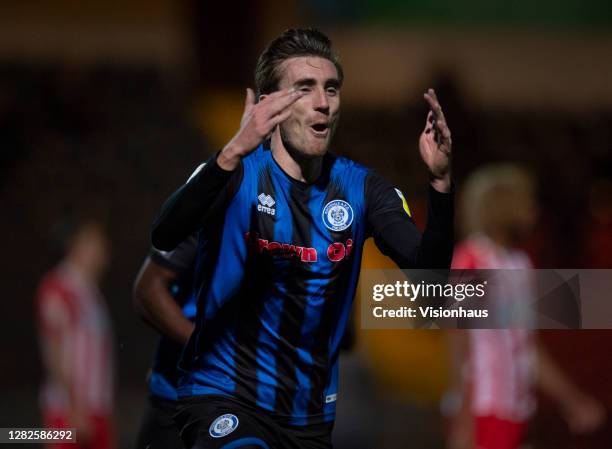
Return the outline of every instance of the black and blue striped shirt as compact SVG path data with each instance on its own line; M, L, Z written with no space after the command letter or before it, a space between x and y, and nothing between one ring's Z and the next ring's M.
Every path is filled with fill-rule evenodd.
M263 409L279 421L293 426L333 421L338 388L338 358L341 339L345 329L357 285L364 241L372 235L378 246L402 268L448 268L452 255L453 235L453 196L430 189L428 224L422 236L412 220L400 192L374 172L348 159L328 154L324 156L322 173L314 183L302 183L287 175L275 161L270 150L261 147L243 159L239 168L227 173L217 165L215 156L166 202L153 227L152 242L157 249L170 250L193 232L199 232L194 291L198 300L195 330L183 354L180 367L183 373L179 385L179 396L226 395Z

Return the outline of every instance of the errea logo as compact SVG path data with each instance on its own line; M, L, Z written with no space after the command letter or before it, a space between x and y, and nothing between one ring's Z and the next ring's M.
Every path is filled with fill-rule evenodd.
M275 208L274 210L275 200L268 194L260 193L258 196L259 205L258 203L257 208L258 212L263 212L273 216L275 215Z

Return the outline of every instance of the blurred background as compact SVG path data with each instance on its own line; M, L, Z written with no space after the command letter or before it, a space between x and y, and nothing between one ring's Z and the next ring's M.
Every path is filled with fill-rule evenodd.
M537 227L524 246L538 268L611 268L612 234L612 9L606 0L523 1L479 0L425 2L409 0L304 0L233 2L138 0L126 2L59 0L3 0L0 9L0 203L3 209L0 234L7 237L3 244L0 352L0 427L41 425L37 393L42 374L34 316L34 299L38 281L57 261L49 242L52 227L66 212L77 211L103 222L111 243L111 264L102 284L114 330L118 370L115 413L120 448L132 448L146 394L145 378L155 346L155 335L134 313L131 302L131 286L148 248L149 225L163 200L190 175L196 165L222 146L238 128L245 88L251 86L255 60L267 42L288 27L316 26L331 36L347 75L342 92L343 113L332 150L378 170L404 191L419 225L425 225L427 176L416 146L428 110L421 96L427 87L435 87L453 133L455 178L458 187L474 169L488 162L508 161L520 164L536 175L539 209ZM444 427L438 404L447 382L447 360L444 334L434 331L356 331L356 348L346 356L336 432L337 448L443 447ZM609 354L610 334L605 331L544 332L549 349L582 388L612 406L612 364ZM531 444L537 448L608 448L612 443L610 425L589 437L572 438L554 406L543 400L531 430ZM363 258L366 267L384 267L390 263L371 247Z

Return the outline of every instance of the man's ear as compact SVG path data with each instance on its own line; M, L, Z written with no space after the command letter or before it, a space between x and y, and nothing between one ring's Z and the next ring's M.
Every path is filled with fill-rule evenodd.
M260 102L264 100L268 97L268 94L261 94L258 99L258 102Z

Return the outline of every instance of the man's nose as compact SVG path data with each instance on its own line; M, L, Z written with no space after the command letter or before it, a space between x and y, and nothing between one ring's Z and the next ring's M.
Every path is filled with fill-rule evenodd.
M329 112L329 102L326 94L324 89L320 88L315 90L315 97L313 100L313 106L316 111L321 112L327 115Z

